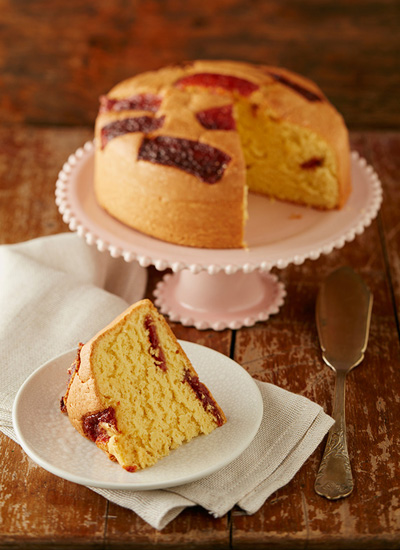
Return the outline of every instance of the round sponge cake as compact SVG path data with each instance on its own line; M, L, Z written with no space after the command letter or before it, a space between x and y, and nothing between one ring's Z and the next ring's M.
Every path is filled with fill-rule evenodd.
M314 82L283 68L228 61L195 61L141 74L120 83L101 99L100 111L96 120L95 191L99 204L118 220L153 237L181 245L209 248L235 248L244 246L244 230L247 217L247 192L251 191L279 199L322 209L342 208L351 192L349 138L343 119Z

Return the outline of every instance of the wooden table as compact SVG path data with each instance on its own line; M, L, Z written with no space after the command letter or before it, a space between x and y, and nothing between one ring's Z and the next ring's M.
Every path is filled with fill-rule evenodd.
M54 203L54 189L58 171L69 154L91 137L98 96L126 75L185 58L235 58L287 66L316 79L345 117L351 131L351 144L376 170L383 184L384 201L377 219L353 242L327 256L276 272L287 288L287 298L279 313L263 323L235 331L201 331L170 323L177 336L229 354L259 380L268 381L312 399L331 413L334 384L334 374L322 363L314 320L315 300L319 284L330 271L342 265L351 265L365 280L375 296L369 342L364 362L348 376L346 408L349 450L355 479L355 491L347 498L332 503L316 495L312 487L324 447L320 446L288 485L274 493L256 514L247 517L238 508L216 520L200 508L186 510L160 533L129 511L113 504L88 489L53 476L34 464L17 445L0 433L1 451L0 548L18 547L43 548L154 548L340 548L363 549L400 548L399 434L400 430L400 360L399 331L400 297L400 194L399 32L399 6L395 0L382 2L270 2L222 0L199 7L194 1L176 2L77 1L32 3L0 1L0 242L11 243L67 231ZM149 267L148 297L163 274Z

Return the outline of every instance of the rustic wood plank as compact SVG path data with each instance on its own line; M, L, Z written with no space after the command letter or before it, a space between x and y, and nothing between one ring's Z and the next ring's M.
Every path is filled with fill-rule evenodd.
M92 125L96 113L98 97L121 80L143 71L190 59L234 59L285 66L314 79L343 114L351 128L399 128L400 112L398 107L400 35L398 31L400 20L399 4L394 0L362 0L327 2L312 0L297 1L221 0L217 2L199 3L193 0L163 2L139 0L135 2L99 0L95 2L59 2L21 0L17 2L1 2L0 72L2 76L2 93L0 97L0 120L9 123L15 122L68 125Z
M398 505L399 490L397 481L399 464L398 407L397 390L399 382L399 344L390 310L390 294L386 292L386 312L375 307L368 351L362 365L349 375L347 383L347 420L349 449L355 480L355 490L348 499L332 503L313 493L313 484L322 455L323 445L316 451L289 485L279 490L253 517L233 516L233 548L243 548L267 540L281 548L302 547L333 547L339 542L349 548L384 548L397 545L399 534ZM328 413L332 410L334 383L333 374L323 365L318 347L313 314L317 284L308 284L307 298L299 285L290 286L289 298L294 302L285 309L303 311L299 321L293 313L291 326L284 310L280 320L276 319L267 327L260 327L237 335L237 359L257 378L272 382L289 390L304 395L321 404ZM376 298L385 292L376 288L383 283L368 278Z
M400 492L398 482L400 458L398 389L400 382L400 345L393 310L392 293L386 277L385 253L381 244L381 217L392 220L398 205L390 200L385 202L378 220L353 242L325 257L314 262L308 261L302 266L289 268L280 273L287 286L288 298L279 315L267 323L239 333L236 340L236 358L256 378L273 383L305 396L322 405L328 414L332 409L334 374L322 363L314 319L315 301L319 284L328 273L341 265L350 265L363 276L374 294L374 304L368 349L363 363L348 375L346 390L347 402L346 408L349 450L355 481L355 489L347 499L330 502L314 493L313 486L324 446L320 446L290 483L279 491L253 516L233 515L233 548L261 547L267 540L280 548L334 548L338 545L351 548L396 548L400 537L399 506ZM371 162L371 144L377 147L377 139L369 136L354 136L353 145ZM381 176L386 189L387 180L383 172Z
M0 514L1 519L0 548L15 546L21 548L34 542L37 547L43 546L74 547L97 548L103 544L107 510L107 502L101 497L85 487L71 483L48 473L37 465L22 451L21 447L0 433L0 440L2 460L0 472L1 485Z
M381 237L383 244L389 279L395 302L394 310L397 315L397 322L399 332L400 306L400 224L398 206L400 203L400 142L398 134L387 133L384 137L374 133L368 134L368 140L372 165L385 183L384 190L384 202L382 208L380 219L381 223Z
M52 129L16 126L11 128L4 127L0 128L0 202L1 206L0 227L0 242L4 244L23 241L42 236L68 231L68 228L62 220L55 203L55 185L58 173L70 154L92 137L92 129L62 129L57 131Z
M286 285L289 296L279 314L255 327L237 331L234 357L256 377L305 395L318 402L329 412L332 406L334 375L321 362L314 319L315 298L319 282L333 269L344 264L352 265L365 279L372 289L375 299L369 346L364 363L349 375L347 387L347 414L350 452L356 483L354 493L347 499L332 504L313 493L313 484L323 448L319 448L290 483L275 493L255 516L246 517L238 510L217 521L198 508L186 511L159 534L133 513L107 502L88 489L58 479L33 464L16 445L0 434L3 460L2 481L1 517L0 548L10 545L94 547L126 547L133 542L143 547L160 546L183 546L227 547L232 520L232 542L234 548L263 547L267 544L283 548L333 548L339 545L355 548L397 548L400 540L398 479L399 475L398 435L399 341L394 311L399 311L398 175L400 134L396 133L352 133L352 144L377 170L384 185L384 201L378 220L353 242L327 256L276 272ZM0 238L2 242L14 242L67 230L54 203L54 187L57 174L68 155L93 136L90 128L61 129L25 127L0 128ZM197 342L229 355L232 342L230 332L199 331L170 323L179 338ZM150 267L149 297L153 287L163 274Z
M131 548L132 544L143 549L158 547L163 548L194 548L216 550L229 549L230 532L229 514L222 518L216 519L211 516L203 509L199 507L189 508L184 511L161 531L156 531L140 518L129 510L110 504L108 514L106 541L111 548Z

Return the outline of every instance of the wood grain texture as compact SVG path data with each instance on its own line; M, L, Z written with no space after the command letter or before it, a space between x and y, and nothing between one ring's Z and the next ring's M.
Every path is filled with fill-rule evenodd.
M92 124L96 113L98 97L124 78L168 64L193 59L235 59L286 67L314 79L344 116L350 128L398 128L400 124L398 93L400 86L400 4L395 0L361 0L326 2L315 0L271 0L218 0L214 2L143 0L54 1L0 0L0 37L0 121L10 123L19 121L24 123L70 125Z
M315 300L319 285L327 274L341 265L350 265L365 279L374 296L374 302L368 349L362 364L348 375L346 387L346 414L349 452L355 481L355 490L347 499L330 502L314 493L313 485L323 451L322 444L290 484L276 493L256 515L233 517L233 547L246 548L249 543L261 547L260 532L268 533L276 547L338 548L396 548L399 543L399 486L396 473L400 462L399 428L400 410L398 393L400 378L397 359L400 355L399 340L391 284L386 278L386 269L392 271L381 229L383 220L391 217L390 211L397 209L391 199L384 202L378 220L353 242L327 256L313 262L307 261L302 267L289 267L280 274L286 285L288 293L286 303L279 314L267 323L239 332L236 339L235 358L256 378L273 383L307 397L323 406L328 415L333 409L334 374L322 361L315 324ZM370 161L380 139L374 134L354 135L353 146ZM378 172L386 164L383 157L374 164ZM391 257L398 258L399 248L392 247ZM392 135L385 138L393 146L396 139ZM251 532L254 540L248 540ZM285 534L279 537L279 530Z
M249 517L237 508L217 520L199 507L187 509L159 533L130 511L109 502L87 488L56 478L33 463L18 445L0 433L1 459L0 548L218 548L245 549L249 548L382 550L400 548L400 331L399 327L400 305L400 117L398 97L400 86L400 4L394 0L320 2L316 0L221 0L201 4L188 0L48 1L0 0L0 243L6 244L69 231L56 207L54 193L58 173L68 156L92 137L98 97L126 76L185 59L227 58L286 66L315 80L343 114L351 130L351 145L373 166L382 181L384 198L378 217L355 241L316 260L274 271L286 286L287 298L278 314L255 326L235 331L201 331L170 322L177 337L201 344L234 358L255 377L310 398L330 413L333 405L334 374L322 363L314 317L316 296L323 277L341 265L351 265L365 280L375 296L368 349L362 364L348 375L346 390L348 444L356 487L350 497L332 503L314 493L313 485L325 444L321 444L287 486L277 490L257 512ZM151 298L153 289L164 273L150 266L147 296Z
M347 377L347 420L349 449L355 481L355 490L349 498L331 503L313 493L313 484L323 450L321 444L288 485L274 493L255 515L245 516L238 508L220 519L213 518L200 508L188 509L161 532L156 531L130 511L108 502L89 490L54 477L35 465L15 443L0 435L2 454L0 518L0 548L12 545L87 548L127 548L133 543L139 547L260 548L270 547L283 548L396 548L400 545L399 426L400 353L398 328L399 292L398 184L396 178L400 168L400 133L363 132L352 134L352 146L373 165L380 176L384 191L384 201L377 220L351 243L327 256L276 272L286 286L287 298L279 313L264 323L237 331L200 331L174 323L170 324L178 337L207 346L227 355L232 354L255 378L273 383L305 396L322 405L328 414L333 407L334 375L322 362L314 319L315 300L320 282L332 270L341 265L349 265L362 275L374 294L374 305L368 349L363 363ZM54 202L54 187L58 171L69 154L91 137L91 128L42 128L14 126L11 133L3 127L0 131L0 235L3 243L15 242L67 230ZM149 267L148 298L163 273Z
M86 141L92 138L92 129L66 130L55 131L50 129L19 126L7 127L0 128L0 196L1 206L0 229L1 240L4 244L62 232L68 230L58 212L55 202L55 184L58 173L70 154Z
M0 548L16 547L21 548L30 542L37 546L53 545L62 548L72 544L75 548L83 545L88 548L95 547L103 543L108 504L103 498L82 486L76 485L49 474L37 465L11 440L0 434L1 456L2 466L0 472L2 489L0 503ZM78 507L72 504L79 503Z

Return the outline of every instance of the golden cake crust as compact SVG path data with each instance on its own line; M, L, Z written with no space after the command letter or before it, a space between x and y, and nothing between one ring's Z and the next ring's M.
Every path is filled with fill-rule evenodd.
M216 93L190 87L181 89L176 84L180 79L199 73L211 73L242 78L258 86L246 99L258 109L268 113L272 120L281 121L310 130L322 139L332 150L337 165L338 194L336 207L340 208L345 204L351 189L348 133L342 117L329 102L315 83L297 74L282 68L229 61L197 61L187 64L167 67L159 70L143 73L120 83L107 94L107 98L117 100L140 94L153 94L161 97L162 101L156 113L150 113L151 117L164 117L162 127L151 131L151 137L170 136L199 141L217 148L231 157L222 179L212 186L191 174L175 168L138 160L137 154L143 139L142 132L127 133L109 141L105 147L101 147L101 129L110 122L133 116L149 115L149 111L100 112L97 118L95 131L96 139L95 190L100 205L122 222L159 239L184 245L211 248L242 247L246 208L246 165L238 132L227 130L207 130L196 120L196 113L203 110L232 104L232 93L224 91ZM293 88L293 84L318 97L320 101L311 101Z

